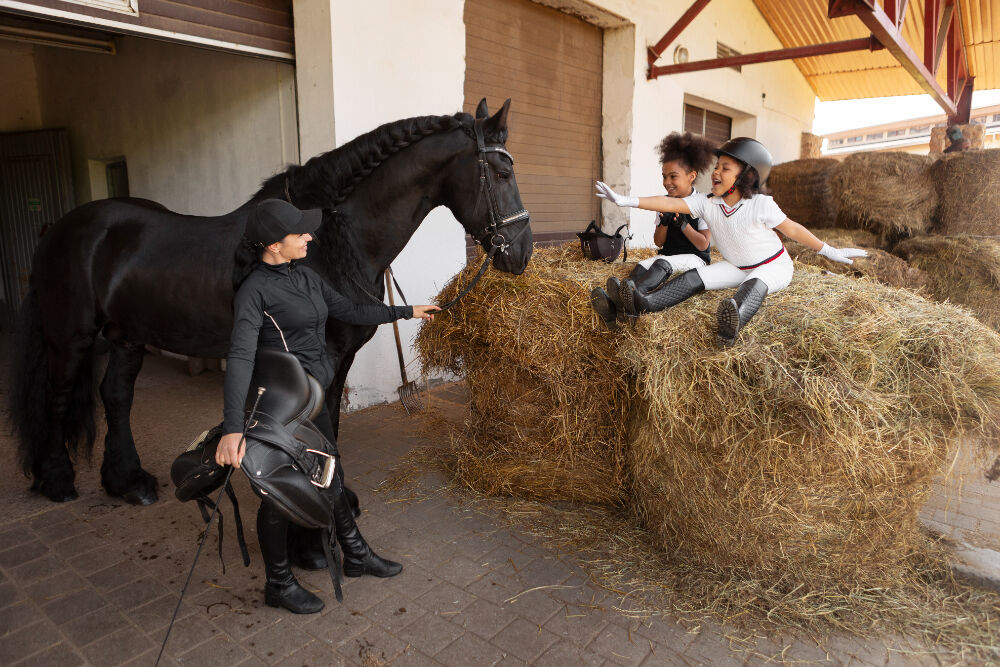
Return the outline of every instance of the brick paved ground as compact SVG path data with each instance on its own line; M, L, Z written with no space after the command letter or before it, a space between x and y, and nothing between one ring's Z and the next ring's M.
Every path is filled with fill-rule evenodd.
M262 568L253 528L256 504L244 479L237 480L253 561L249 570L240 565L227 504L224 575L217 554L215 536L210 537L178 616L162 664L205 665L526 665L721 665L765 662L764 656L781 655L787 661L869 665L930 663L887 648L885 643L841 637L822 650L810 642L755 638L757 653L732 652L720 628L703 625L694 632L666 617L639 622L613 610L623 601L591 584L572 557L552 553L532 538L445 498L410 503L372 492L400 456L416 445L435 444L414 433L414 422L395 404L352 413L343 420L341 448L351 484L359 493L365 510L359 526L378 551L405 563L404 573L394 579L353 578L344 585L344 604L336 604L326 572L301 573L300 579L328 602L321 615L297 616L262 605ZM0 441L0 460L7 471L0 484L0 665L152 665L197 546L201 522L195 507L175 501L169 481L169 464L194 436L220 418L221 373L188 377L182 362L151 355L138 382L133 424L144 466L161 480L161 501L150 507L132 507L105 495L98 486L99 459L77 465L79 500L57 506L28 491L28 481L16 473L12 441L4 426ZM436 389L430 398L439 409L457 416L465 406L461 384ZM8 340L0 340L4 360Z

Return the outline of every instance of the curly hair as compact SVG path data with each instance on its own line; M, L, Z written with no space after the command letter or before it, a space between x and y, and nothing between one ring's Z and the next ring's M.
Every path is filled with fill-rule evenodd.
M681 133L675 132L663 138L658 146L658 150L661 164L677 160L685 169L699 173L705 171L713 162L716 145L709 140L699 135L693 135L688 132Z

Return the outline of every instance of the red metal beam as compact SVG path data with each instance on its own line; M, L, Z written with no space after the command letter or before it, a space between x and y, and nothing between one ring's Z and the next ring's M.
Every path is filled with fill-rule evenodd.
M937 82L933 73L926 67L903 37L895 22L888 17L883 9L872 0L830 0L828 15L832 18L851 14L856 15L882 45L890 51L904 69L911 75L921 88L933 98L945 111L948 116L957 115L957 108L954 100Z
M650 68L664 51L694 19L709 3L712 0L696 0L691 6L665 34L655 45L647 48L647 57Z
M883 47L873 38L859 38L823 44L811 45L699 61L665 66L652 66L649 71L649 78L654 79L662 75L675 74L753 64L863 50L877 50Z
M936 75L939 68L941 56L945 51L945 45L948 33L953 27L953 21L956 20L954 0L946 0L937 29L936 35L932 35L935 39L931 62L925 61L925 65ZM925 46L930 36L925 32ZM925 47L925 59L926 57L926 45Z

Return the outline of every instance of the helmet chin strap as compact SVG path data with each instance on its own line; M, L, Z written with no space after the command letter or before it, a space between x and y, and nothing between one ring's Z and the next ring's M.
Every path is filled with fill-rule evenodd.
M741 178L747 167L745 165L741 170L741 171L737 176L732 187L731 187L720 197L724 198L728 196L734 192L737 188L737 184L740 178Z

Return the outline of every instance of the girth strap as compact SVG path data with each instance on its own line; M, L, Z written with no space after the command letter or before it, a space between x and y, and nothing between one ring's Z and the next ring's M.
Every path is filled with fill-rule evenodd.
M233 512L238 544L244 566L250 566L250 558L248 548L246 543L243 525L239 508L239 504L233 488L231 482L227 481L223 488L233 504ZM205 523L208 524L211 518L208 509L217 510L216 504L207 494L203 493L196 499L197 505ZM222 551L222 547L224 539L223 514L219 511L218 534L218 550L220 562L224 576L226 573L226 567Z
M330 527L322 530L321 537L324 553L327 560L329 572L333 583L335 595L338 602L342 602L343 596L341 584L342 572L342 564L339 551L335 545L331 546L331 542L334 538Z

